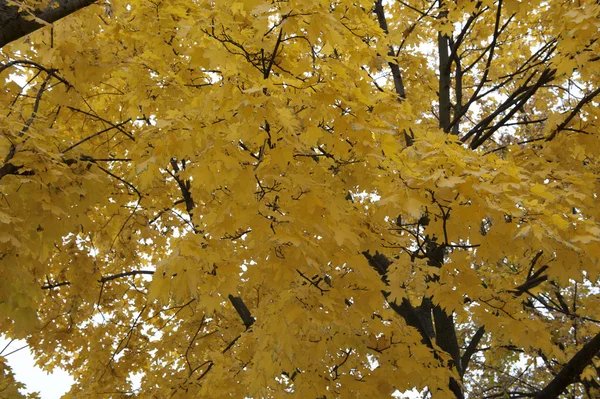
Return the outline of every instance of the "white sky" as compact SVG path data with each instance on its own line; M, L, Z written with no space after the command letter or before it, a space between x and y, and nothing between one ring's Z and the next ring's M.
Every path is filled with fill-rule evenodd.
M69 390L74 380L69 374L62 370L57 369L54 373L50 374L35 366L35 361L31 353L28 348L23 349L11 354L9 353L26 345L26 342L18 340L13 342L3 351L2 356L6 356L7 363L11 367L17 381L26 384L27 390L21 393L39 392L42 399L58 399ZM0 350L2 350L10 341L0 336Z

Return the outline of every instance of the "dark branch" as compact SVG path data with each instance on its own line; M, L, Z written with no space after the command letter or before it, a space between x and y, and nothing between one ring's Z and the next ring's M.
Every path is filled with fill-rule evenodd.
M91 139L109 131L114 129L118 129L119 127L128 123L132 120L130 119L126 120L126 121L118 123L119 124L109 126L109 127L104 129L89 136L88 136L81 140L73 144L61 152L64 154L76 147Z
M129 276L145 274L146 275L152 275L156 272L155 271L149 270L135 270L133 271L125 272L113 275L106 276L100 277L102 278L98 281L102 283L120 278Z
M472 356L475 352L479 343L485 332L485 329L482 325L476 332L471 340L462 356L461 361L462 370L463 374L467 370L470 360Z
M30 117L26 122L22 130L18 133L18 137L21 138L28 132L37 115L42 95L43 95L50 80L54 76L50 71L38 90ZM22 165L15 165L9 162L14 156L16 152L16 146L12 144L8 153L4 160L4 165L0 169L0 179L8 174L33 174L33 172L27 173L20 173L19 171Z
M600 88L598 88L582 98L579 102L569 114L565 120L557 126L547 138L546 141L552 140L556 135L560 131L565 129L570 122L579 112L584 105L592 101L594 97L600 94Z
M395 89L399 102L405 98L405 91L400 69L398 63L389 61L388 64L391 70ZM388 30L387 22L382 2L382 0L376 0L374 10L378 20L380 28L387 34ZM388 56L394 57L396 55L392 47L389 48Z
M438 50L439 68L438 95L439 107L439 126L445 133L449 132L451 122L450 117L451 105L450 100L451 60L449 56L449 37L441 32L439 30L437 37ZM439 17L446 19L447 11L443 11ZM440 8L444 2L440 0Z
M56 283L52 284L47 284L41 287L41 288L45 290L48 289L52 289L57 288L62 286L66 286L70 285L70 283L69 281L65 281L65 282Z
M179 174L180 169L176 159L172 159L170 163L173 168L173 174L167 168L167 171L174 179L177 183L181 191L184 200L186 205L186 210L190 216L190 220L192 215L192 211L195 206L191 193L191 182L188 180L181 180L178 174ZM182 160L182 166L185 170L185 160Z
M8 5L8 0L0 0L0 48L45 26L45 24L26 18L31 15L27 12L20 11L18 5ZM57 0L52 2L47 8L40 10L34 13L35 17L49 24L57 21L79 10L96 2L96 0Z
M144 274L148 275L152 275L156 272L149 270L135 270L133 271L125 272L113 275L104 276L99 279L98 282L103 284L106 282L120 278L125 277L136 275ZM56 283L49 283L41 287L43 290L58 288L58 287L71 285L71 282L67 281Z
M600 351L600 333L599 333L581 348L545 388L536 394L535 398L540 399L557 398L570 384L574 383L584 369Z
M275 46L268 65L264 71L263 75L264 79L268 79L269 76L273 66L280 45L282 41L283 35L283 29L280 29L280 30Z
M241 298L242 297L235 297L230 294L228 298L242 320L247 329L250 328L255 321L254 317L252 317L251 313Z

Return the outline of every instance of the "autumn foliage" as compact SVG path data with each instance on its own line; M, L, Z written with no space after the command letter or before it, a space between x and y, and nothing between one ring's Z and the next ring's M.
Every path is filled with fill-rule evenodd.
M134 397L147 398L363 398L381 398L416 388L422 397L445 398L597 398L600 394L600 205L600 5L598 1L436 0L389 0L90 1L0 0L0 331L8 338L25 339L43 368L63 367L77 379L66 398ZM1 397L22 397L5 358L0 357ZM133 388L131 376L142 375L141 386Z

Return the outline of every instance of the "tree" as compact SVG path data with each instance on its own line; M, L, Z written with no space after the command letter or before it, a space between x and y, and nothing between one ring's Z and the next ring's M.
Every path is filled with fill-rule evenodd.
M597 397L600 391L600 321L597 316L600 249L599 181L600 5L597 1L436 0L242 1L112 1L87 7L92 1L0 1L1 40L0 149L0 328L8 338L25 339L44 368L63 367L77 379L67 397L133 396L148 397L381 397L414 388L433 398ZM2 384L15 393L13 376L2 358ZM132 388L131 376L143 374L140 388Z

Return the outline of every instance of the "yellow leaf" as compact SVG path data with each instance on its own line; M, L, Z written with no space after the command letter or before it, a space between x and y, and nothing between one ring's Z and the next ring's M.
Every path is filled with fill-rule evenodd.
M152 281L149 287L147 296L149 301L159 300L159 302L163 303L167 303L169 298L170 292L170 287L171 279L162 275L163 274L158 272L153 275Z
M531 230L532 226L531 225L527 225L523 227L516 233L515 238L521 238L527 236Z
M451 176L447 178L443 178L437 181L437 186L440 187L446 187L450 188L454 187L458 184L465 182L465 179L461 177L457 176Z
M403 204L403 208L407 213L410 217L417 219L422 215L424 208L426 204L420 200L416 198L411 197Z
M570 225L569 221L564 218L564 217L560 215L554 214L551 218L553 224L563 230L567 229Z

